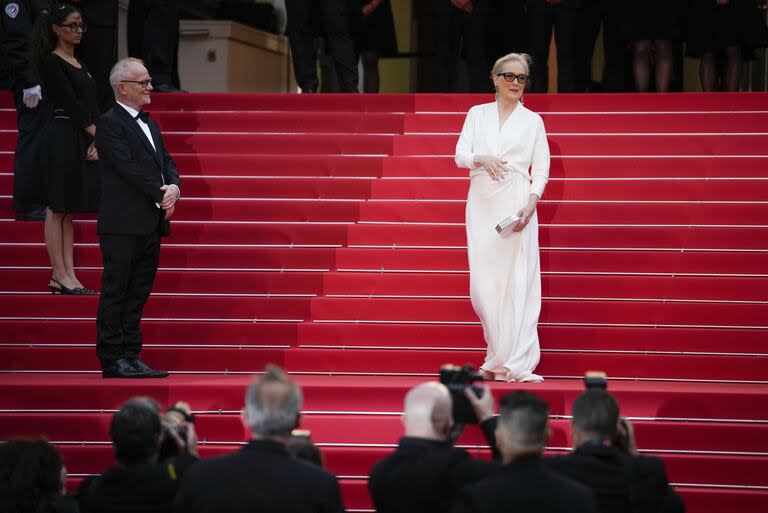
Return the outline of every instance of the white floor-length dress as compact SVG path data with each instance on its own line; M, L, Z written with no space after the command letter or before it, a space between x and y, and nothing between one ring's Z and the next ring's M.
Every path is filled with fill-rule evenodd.
M456 147L455 163L460 167L469 168L471 181L466 207L466 225L470 278L470 293L472 305L482 324L488 353L480 369L495 373L496 379L511 381L541 381L541 377L533 373L541 358L537 328L541 305L541 287L537 213L523 230L503 239L495 230L496 224L509 215L517 214L527 203L531 193L541 196L548 180L550 155L543 122L540 116L519 103L501 127L497 102L473 106L468 113ZM498 182L492 180L485 169L474 165L474 155L492 155L506 161L504 179Z

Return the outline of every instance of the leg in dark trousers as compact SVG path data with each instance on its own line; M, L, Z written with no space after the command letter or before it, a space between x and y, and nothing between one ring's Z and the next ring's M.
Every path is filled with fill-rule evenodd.
M584 0L579 18L577 39L578 37L578 49L576 70L577 78L577 91L584 92L591 90L591 70L594 51L603 18L602 3L600 0Z
M82 42L77 49L76 55L84 61L90 73L99 85L101 97L101 111L110 109L114 99L113 91L109 83L109 74L117 59L117 28L118 2L114 0L80 0L79 5L83 13L88 29L83 38Z
M316 66L315 36L313 32L311 22L312 0L286 0L287 28L293 63L294 72L297 83L303 92L318 92L318 80Z
M490 17L492 13L492 4L486 1L474 3L473 13L464 14L464 42L466 49L467 68L469 76L470 93L486 93L492 91L492 84L489 77L492 64L489 54L489 49L491 41L489 32L490 22Z
M459 45L461 30L461 12L452 6L448 0L432 0L432 8L434 24L433 29L434 53L434 70L435 84L434 91L445 93L456 92L457 82L457 68L459 53Z
M153 79L153 84L157 91L178 89L180 85L178 79L178 58L179 24L177 0L130 0L128 14L128 49L129 55L143 60Z
M563 93L577 92L577 73L576 68L578 52L577 47L577 33L580 9L572 7L565 7L561 4L554 9L554 19L558 69L557 73L558 79L558 92Z
M177 0L149 0L144 20L143 59L153 79L153 85L157 91L158 86L173 89L178 89L178 71L177 67L178 59L179 21Z
M43 205L32 202L29 198L42 198L42 182L36 174L36 159L43 134L43 129L52 115L52 108L45 98L45 91L43 91L44 98L35 109L29 109L23 103L21 89L14 94L17 113L17 121L18 137L14 153L14 165L13 208L20 219L29 219L44 220Z
M341 92L357 92L358 82L357 55L350 25L351 19L348 2L339 0L321 0L321 6L324 32L328 52L333 60Z
M542 0L530 0L528 4L528 9L527 13L528 21L529 49L533 63L531 89L531 93L546 93L548 89L548 58L554 18L554 8Z
M601 0L604 14L603 23L603 43L605 55L605 67L603 76L604 88L605 92L625 92L629 90L630 77L632 76L630 54L628 46L621 32L622 20L621 2L613 0Z
M136 357L141 350L142 342L140 330L140 322L143 308L149 296L156 273L160 249L159 232L144 236L120 235L100 235L100 242L103 258L102 288L97 317L97 354L104 368L118 359Z

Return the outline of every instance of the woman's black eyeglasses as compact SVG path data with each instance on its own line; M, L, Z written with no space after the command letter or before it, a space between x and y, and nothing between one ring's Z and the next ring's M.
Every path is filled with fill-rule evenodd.
M522 84L526 83L529 77L525 74L517 74L509 72L496 73L496 77L503 77L505 81L512 83L517 78L518 83Z
M66 27L72 32L79 32L77 31L83 32L83 33L87 31L87 25L84 23L72 23L68 24L57 24L62 27Z
M132 80L121 80L121 82L126 83L134 83L139 85L142 89L146 89L152 82L152 79L148 79L140 81Z

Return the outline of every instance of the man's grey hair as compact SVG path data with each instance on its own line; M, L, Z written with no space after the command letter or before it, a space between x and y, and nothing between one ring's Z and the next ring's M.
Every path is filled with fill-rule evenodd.
M118 61L111 69L109 78L110 84L116 93L118 84L123 80L131 79L133 73L132 69L137 65L144 66L144 62L140 59L128 57Z
M245 406L248 426L253 434L265 437L286 436L296 427L302 404L302 395L299 386L289 378L279 367L272 365L267 365L264 376L255 380L248 386L245 396Z

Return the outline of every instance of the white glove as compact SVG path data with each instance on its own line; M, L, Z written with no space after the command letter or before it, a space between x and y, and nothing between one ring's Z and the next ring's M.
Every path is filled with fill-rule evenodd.
M36 85L30 88L23 89L23 102L26 107L30 109L36 108L42 99L42 93L40 85Z

